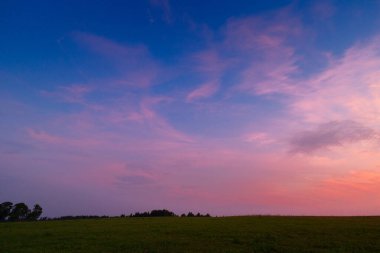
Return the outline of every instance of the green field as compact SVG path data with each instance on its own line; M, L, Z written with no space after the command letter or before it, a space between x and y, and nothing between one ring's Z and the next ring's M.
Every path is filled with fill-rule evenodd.
M288 217L266 216L254 216L250 217L192 218L169 217L165 218L119 218L87 220L51 221L0 223L0 253L20 252L24 253L33 252L152 252L380 252L380 217Z

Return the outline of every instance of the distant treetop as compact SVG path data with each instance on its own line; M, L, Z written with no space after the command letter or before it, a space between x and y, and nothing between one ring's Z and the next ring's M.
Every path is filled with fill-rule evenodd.
M31 211L25 203L18 203L13 205L13 203L8 201L0 204L0 221L21 221L26 220L31 221L38 220L41 215L43 211L42 207L38 204L34 205L33 211L32 209Z

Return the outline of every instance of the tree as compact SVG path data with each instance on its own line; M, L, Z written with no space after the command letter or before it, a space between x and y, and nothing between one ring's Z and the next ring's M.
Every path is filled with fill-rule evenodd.
M194 214L191 212L190 211L187 215L187 217L194 217Z
M13 221L26 220L30 212L30 210L26 204L24 203L18 203L14 205L11 211L9 216L9 220Z
M176 215L172 212L165 209L161 210L153 210L150 212L150 216L153 217L171 216L175 216Z
M11 212L13 205L13 203L11 202L4 202L0 204L0 221L6 221L9 216Z
M27 219L30 220L37 220L41 215L43 211L42 207L38 204L36 204L31 212L29 212Z

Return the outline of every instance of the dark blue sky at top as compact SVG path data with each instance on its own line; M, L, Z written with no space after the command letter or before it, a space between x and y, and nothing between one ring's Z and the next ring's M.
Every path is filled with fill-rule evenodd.
M82 32L103 37L120 44L146 46L152 56L165 64L177 64L184 55L201 50L208 44L207 35L214 41L220 40L220 31L229 19L250 16L270 15L276 10L287 8L302 21L307 37L298 50L304 50L305 59L311 58L309 49L341 54L360 39L371 37L378 27L376 1L333 1L329 2L333 8L331 17L318 17L313 10L313 1L250 1L246 0L236 1L170 1L166 10L164 4L153 4L154 1L16 1L2 0L0 4L0 70L6 73L1 76L0 88L7 85L7 92L12 90L29 99L37 87L48 90L53 84L57 86L71 83L92 82L96 79L105 79L118 74L115 68L79 45L73 38L73 33ZM318 71L323 65L318 59L300 65L307 71ZM158 91L169 88L171 84L154 88ZM181 80L186 85L186 80ZM166 1L156 1L162 3Z
M212 28L218 28L231 16L243 16L286 6L290 1L267 1L260 3L251 3L252 1L231 2L217 1L179 1L170 3L170 13L165 14L163 9L146 1L32 1L1 1L1 13L2 47L10 57L23 58L34 57L58 54L56 47L56 42L74 31L83 31L114 39L119 42L138 43L147 44L151 50L157 54L165 54L161 50L165 49L170 54L183 43L189 43L185 40L191 35L190 23L206 24Z
M377 15L374 1L335 1L335 13L334 18L326 23L313 17L310 11L311 1L245 1L170 1L170 9L166 12L159 6L153 5L148 1L13 1L3 0L0 4L1 54L0 63L8 68L22 69L31 64L48 64L62 57L66 52L58 42L68 37L72 32L79 31L91 33L111 39L121 43L140 44L146 45L153 54L159 58L169 60L185 50L194 50L202 42L199 38L199 25L206 25L212 30L216 30L222 26L228 18L252 15L259 15L266 12L286 7L294 8L299 13L306 23L325 37L317 39L319 46L332 51L339 51L342 43L350 44L359 35L364 37L372 33L377 24L372 22Z
M29 84L34 87L39 86L45 88L50 86L52 79L59 82L68 83L85 78L75 69L79 61L82 69L88 67L91 76L96 76L100 77L113 75L112 68L107 69L103 62L99 64L72 40L72 32L84 32L104 37L119 43L126 43L130 45L145 45L153 56L165 62L176 62L178 58L189 51L196 50L203 46L202 29L206 26L212 30L217 30L231 17L238 17L260 13L284 7L289 5L290 1L262 1L255 3L251 1L171 1L169 10L165 10L162 6L153 4L149 1L9 1L5 0L0 2L0 25L1 35L0 46L1 50L0 59L0 66L7 72L27 79ZM17 83L23 80L13 80L13 88L17 89Z
M0 66L2 71L6 73L1 76L0 88L6 88L6 92L13 92L26 101L31 101L36 105L40 104L46 107L46 101L39 99L41 90L53 90L57 87L69 84L103 82L111 77L120 75L114 66L76 42L73 35L78 32L96 35L122 45L144 45L152 56L163 64L176 65L185 55L199 51L208 46L208 39L217 42L221 39L221 30L229 19L255 16L272 15L277 10L287 8L301 19L307 36L298 48L308 59L309 49L322 51L340 54L359 39L364 40L372 35L377 28L375 1L366 1L359 3L355 1L335 1L329 2L333 8L331 16L317 16L313 9L313 1L250 1L246 0L236 1L170 1L167 9L163 0L156 4L152 1L5 1L0 2L0 28L1 32L0 49ZM151 92L157 94L164 93L179 83L193 87L199 83L190 73L165 84L152 88ZM318 65L324 65L316 59L305 63L299 67L313 71L319 71ZM249 103L261 103L260 99L248 99ZM266 108L279 109L269 103ZM66 106L60 109L76 109L75 104L73 108ZM187 120L177 120L187 125ZM244 96L237 99L244 103Z

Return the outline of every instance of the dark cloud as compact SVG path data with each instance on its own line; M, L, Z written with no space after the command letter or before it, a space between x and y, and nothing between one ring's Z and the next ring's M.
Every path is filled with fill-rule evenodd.
M357 122L350 120L346 120L344 121L332 121L319 125L315 130L301 132L295 135L290 141L291 149L290 151L294 153L311 153L318 150L324 149L329 147L343 145L346 143L350 143L377 138L377 134L376 131L361 124Z

